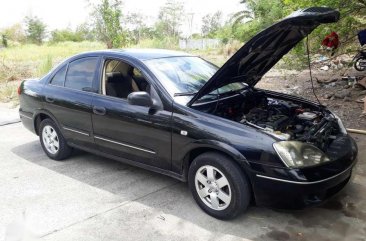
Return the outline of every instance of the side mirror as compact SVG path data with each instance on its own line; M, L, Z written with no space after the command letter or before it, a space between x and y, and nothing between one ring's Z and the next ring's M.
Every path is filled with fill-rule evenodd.
M144 91L139 91L137 92L133 92L128 95L127 99L129 104L134 105L141 106L152 107L153 105L153 101L149 93L148 93Z

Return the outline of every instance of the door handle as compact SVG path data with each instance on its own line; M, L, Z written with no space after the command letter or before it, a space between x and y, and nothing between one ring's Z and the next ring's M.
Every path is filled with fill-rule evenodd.
M45 97L45 100L50 103L53 103L54 101L54 99L50 97Z
M106 113L106 109L104 107L100 107L94 106L93 109L93 113L99 115L105 115Z

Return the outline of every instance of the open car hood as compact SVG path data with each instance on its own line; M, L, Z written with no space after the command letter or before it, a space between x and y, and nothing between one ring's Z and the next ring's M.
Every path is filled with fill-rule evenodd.
M253 87L262 77L269 70L286 54L299 42L303 39L321 24L335 22L339 20L340 13L333 9L325 7L313 7L302 10L299 10L257 34L237 51L207 82L194 96L187 105L190 106L197 100L203 96L225 85L236 82L243 82Z

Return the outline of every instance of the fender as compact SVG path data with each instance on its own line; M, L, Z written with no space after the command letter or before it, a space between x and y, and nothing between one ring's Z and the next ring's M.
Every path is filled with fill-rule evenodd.
M186 158L190 153L196 149L203 148L207 148L219 151L226 154L235 160L241 167L245 169L245 168L249 167L249 163L245 157L244 155L243 155L237 150L233 147L225 143L216 140L204 139L199 139L201 140L196 140L188 144L182 151L183 155L184 155L182 163L183 163L184 167L188 167L190 159Z
M62 132L62 129L60 124L55 117L51 112L45 109L36 109L33 114L33 121L34 129L37 134L38 135L37 124L36 122L38 117L40 114L44 114L50 117L56 124L61 132Z

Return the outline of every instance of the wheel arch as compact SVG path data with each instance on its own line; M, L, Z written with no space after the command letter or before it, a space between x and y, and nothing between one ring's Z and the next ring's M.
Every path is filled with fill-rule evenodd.
M58 127L60 127L59 122L57 120L49 111L45 110L41 109L43 110L37 110L34 114L33 122L34 128L36 134L39 135L39 126L42 120L47 119L47 118L51 119L55 122Z
M243 154L242 154L237 150L233 147L225 143L220 142L216 141L202 140L194 143L197 145L195 145L187 151L184 157L183 162L183 167L182 176L184 181L188 181L188 171L193 160L198 156L206 152L216 152L229 158L239 165L240 169L244 173L247 180L249 184L251 196L252 198L251 202L256 203L252 182L248 169L249 167L249 163ZM198 146L197 143L201 143Z
M241 167L242 171L246 174L249 180L249 176L246 169L249 165L247 159L237 150L233 147L225 143L217 141L211 140L198 140L200 141L195 141L185 153L183 160L182 172L185 180L187 180L188 171L191 164L196 157L206 152L216 152L226 156L233 160Z

